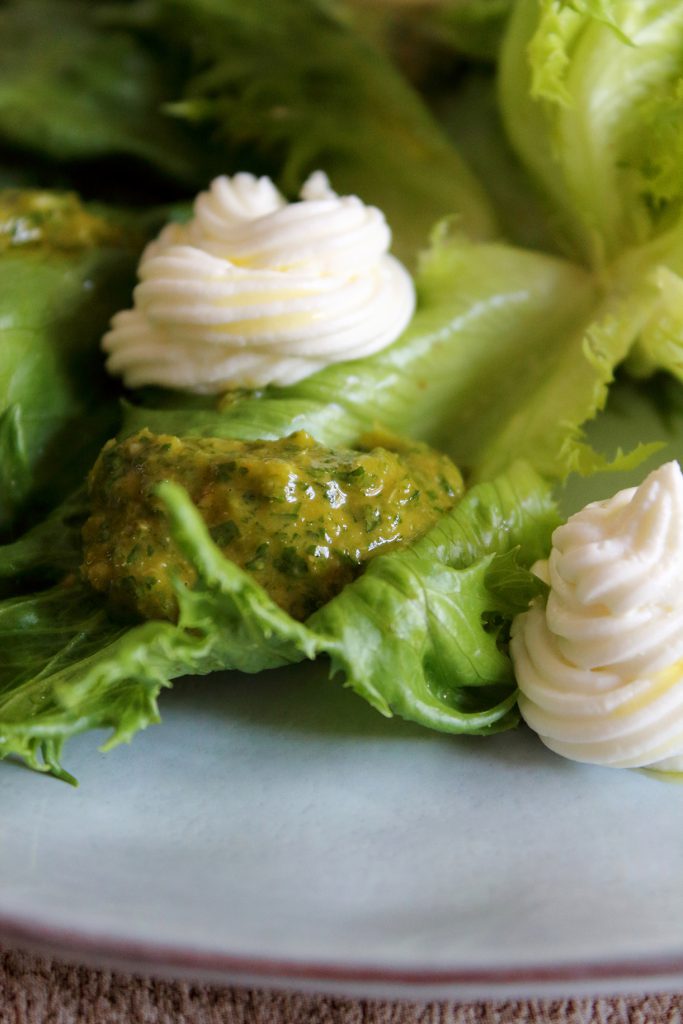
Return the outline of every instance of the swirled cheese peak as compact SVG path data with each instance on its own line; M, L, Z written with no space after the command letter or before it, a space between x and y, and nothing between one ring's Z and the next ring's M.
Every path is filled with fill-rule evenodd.
M554 532L551 556L533 570L551 586L546 606L539 600L513 622L511 652L521 693L520 710L525 720L552 750L575 760L622 767L649 767L665 771L683 771L683 476L677 462L669 462L650 474L640 487L621 491L610 499L588 505Z
M155 385L203 393L217 393L233 388L291 384L332 363L371 355L396 340L410 320L415 306L414 286L406 269L388 252L392 236L383 214L354 196L338 196L332 191L325 175L316 171L302 187L300 202L287 203L270 180L245 173L219 177L195 200L193 217L186 225L169 224L142 254L133 308L117 313L103 341L109 372L123 376L127 386Z

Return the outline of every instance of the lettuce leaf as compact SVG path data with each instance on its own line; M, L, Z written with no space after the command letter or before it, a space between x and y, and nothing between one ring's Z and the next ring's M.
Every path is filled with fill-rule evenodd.
M683 381L683 222L670 231L659 236L647 245L629 251L616 264L613 271L614 279L620 281L623 289L628 289L632 296L639 296L639 328L637 341L629 355L626 368L636 378L646 377L661 369Z
M302 625L286 615L248 575L222 557L185 493L167 484L163 491L173 537L198 574L193 590L178 589L180 620L125 627L110 620L101 601L77 580L79 497L20 541L0 551L0 576L57 583L42 592L15 596L0 604L0 634L10 648L20 630L23 638L0 678L0 751L19 754L35 766L58 771L60 745L71 733L109 725L116 744L158 717L157 694L174 676L231 668L254 672L325 653L349 685L385 714L396 713L438 730L489 732L514 722L514 683L505 650L505 625L532 583L526 567L544 552L556 518L545 480L606 463L582 442L581 425L600 408L616 366L629 350L648 310L649 290L622 295L600 289L586 271L558 258L493 243L473 243L442 227L418 274L419 309L403 339L373 358L330 368L293 387L234 397L220 407L166 395L156 407L141 405L127 409L125 429L249 438L277 437L304 428L327 445L349 443L374 424L432 440L453 452L475 482L459 506L408 551L378 557L364 575ZM519 546L519 562L499 558Z
M502 50L500 69L500 103L509 137L520 156L542 184L556 207L560 231L566 245L592 267L603 268L628 248L644 244L680 219L683 196L683 146L679 129L683 98L683 9L677 0L521 0L515 5Z
M673 0L575 0L571 3L554 0L521 0L515 7L503 49L500 79L501 106L512 143L554 202L564 243L591 267L613 307L611 325L631 323L633 339L626 364L630 373L642 378L662 369L683 380L683 138L680 128L683 111L683 6Z
M0 137L5 145L62 163L109 157L129 156L152 165L164 175L188 183L203 183L201 149L184 127L163 114L161 107L179 89L181 61L164 60L138 35L123 28L106 25L101 4L83 0L6 0L0 11Z
M0 601L0 646L9 653L0 666L0 756L18 755L34 768L71 780L61 765L61 750L68 737L90 728L111 728L106 748L129 740L135 732L158 720L157 695L176 676L230 667L252 672L325 654L331 656L333 672L344 672L348 684L385 714L395 713L428 726L451 732L489 732L515 724L515 690L508 658L499 645L498 630L482 617L485 612L507 611L499 589L488 590L487 581L494 555L520 547L526 565L545 549L557 516L546 485L528 466L519 465L495 482L471 489L461 504L410 550L379 557L369 573L351 585L305 624L290 619L246 573L220 555L195 507L181 488L167 483L161 490L174 540L196 569L198 581L194 589L176 588L181 610L179 623L151 622L133 627L111 621L101 601L72 575L44 591ZM0 548L0 566L7 554Z
M501 244L473 242L449 233L445 224L422 259L417 276L418 308L412 323L399 341L374 357L329 367L296 385L233 398L221 410L191 406L129 407L124 418L124 430L132 432L146 426L157 432L252 438L282 436L302 428L327 445L351 444L358 435L378 424L396 432L424 439L447 451L474 481L490 479L521 457L547 476L561 478L575 468L587 472L594 467L590 450L582 441L581 426L602 408L615 369L634 344L650 296L638 291L633 297L605 290L578 266L551 256Z
M429 3L407 3L403 0L385 0L380 4L369 4L363 0L345 0L354 28L370 38L390 54L409 78L419 81L424 78L429 88L430 77L443 61L445 52L451 51L456 58L495 62L505 25L514 0L433 0Z
M394 249L403 260L412 263L437 218L456 213L464 229L474 238L490 237L496 229L486 196L418 96L383 53L354 31L342 7L320 0L249 0L145 0L137 5L139 16L171 52L187 53L192 45L193 70L176 102L167 107L175 116L206 127L224 148L225 169L238 169L240 164L274 173L286 194L295 194L310 171L322 166L338 193L355 193L382 208L394 233ZM128 19L134 24L137 9L134 4Z
M442 85L432 99L432 105L441 123L486 190L505 239L518 246L561 255L561 249L553 227L552 209L549 200L512 148L506 137L497 98L497 82L494 68L477 68L447 85Z
M436 218L455 212L475 238L490 237L495 230L494 218L483 191L417 95L383 52L354 31L345 10L324 0L251 0L143 0L93 4L85 0L7 0L0 13L0 140L22 153L31 152L59 163L133 157L184 186L204 187L212 176L247 168L276 176L286 193L294 195L308 172L323 166L338 191L348 191L382 207L395 231L395 247L405 261L413 260ZM92 187L102 187L107 165L101 162ZM140 201L131 188L130 201Z
M406 261L412 261L438 217L457 212L472 237L491 237L496 227L486 196L424 104L383 51L362 37L343 8L321 0L251 0L139 0L93 4L85 0L7 0L0 11L0 141L20 155L30 153L57 163L60 173L76 175L78 185L140 202L140 166L129 187L110 159L133 158L184 187L204 188L212 176L246 168L273 175L286 193L294 195L309 172L322 165L338 191L354 192L382 207L395 231L395 248ZM97 173L86 174L77 162L97 161Z
M429 36L443 46L453 50L455 54L474 59L496 61L504 29L514 0L440 0L440 2L420 8L413 13L413 20L408 23L408 28Z
M104 371L99 341L111 314L126 301L133 279L135 265L145 238L142 222L133 226L111 212L86 208L74 195L40 191L24 192L0 191L0 536L7 535L21 518L23 528L81 482L101 443L117 428L118 412L115 387Z
M89 514L89 506L85 487L80 487L52 510L43 520L22 534L19 539L0 547L0 595L23 593L45 583L55 583L70 573L76 573L82 558L81 529Z
M428 727L447 732L493 732L516 724L516 690L511 665L495 630L486 627L492 613L510 616L517 607L512 596L519 587L535 589L533 576L508 560L503 587L495 578L497 558L520 547L526 567L547 551L551 532L558 522L548 488L528 466L519 462L495 481L472 488L457 507L411 549L374 560L362 577L313 615L307 625L323 636L323 650L331 657L333 673L341 672L349 685L385 715L397 714Z

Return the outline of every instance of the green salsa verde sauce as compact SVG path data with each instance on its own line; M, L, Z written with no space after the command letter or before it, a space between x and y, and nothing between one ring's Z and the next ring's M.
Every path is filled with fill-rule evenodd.
M190 588L195 580L194 570L174 545L156 488L161 481L171 480L183 486L199 510L218 548L262 585L275 602L297 619L304 619L358 576L367 562L382 551L409 544L424 533L459 500L464 490L462 476L450 459L425 445L378 432L362 436L355 449L329 449L302 431L279 440L241 441L229 439L156 435L145 429L121 441L110 441L102 451L89 478L91 514L84 527L84 575L93 588L106 594L114 612L127 617L177 619L178 607L171 580L174 576Z

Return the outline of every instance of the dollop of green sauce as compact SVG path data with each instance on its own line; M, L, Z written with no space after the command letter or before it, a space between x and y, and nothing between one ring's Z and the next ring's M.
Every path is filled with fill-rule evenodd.
M38 247L58 252L85 249L100 244L121 244L126 238L121 226L87 208L76 194L71 192L57 192L27 189L2 189L0 193L0 252L17 247L28 248Z
M301 431L279 440L243 441L228 439L158 435L145 430L120 441L111 441L104 447L89 479L91 514L84 528L84 576L95 589L106 594L116 613L141 618L177 619L177 603L171 580L173 575L191 588L195 573L174 544L156 488L161 481L170 480L183 485L198 508L216 544L226 556L252 575L280 606L299 620L307 617L355 578L369 560L385 550L409 544L427 531L462 495L464 487L460 472L447 457L423 445L378 432L361 437L355 449L329 449Z

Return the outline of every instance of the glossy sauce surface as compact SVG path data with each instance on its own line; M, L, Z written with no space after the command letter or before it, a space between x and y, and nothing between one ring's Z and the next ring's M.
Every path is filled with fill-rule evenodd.
M144 430L120 442L108 442L89 477L92 513L84 528L84 575L94 588L107 594L117 612L144 618L175 618L178 612L170 574L191 587L195 573L174 545L156 488L163 479L181 483L201 512L214 541L224 554L256 578L280 606L302 620L354 579L369 559L388 548L408 544L428 530L458 500L464 488L460 472L447 457L420 444L378 433L361 437L358 449L331 450L301 431L279 440L247 442L226 439L157 435Z

